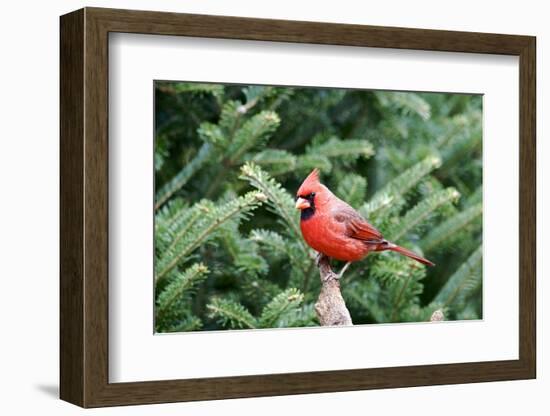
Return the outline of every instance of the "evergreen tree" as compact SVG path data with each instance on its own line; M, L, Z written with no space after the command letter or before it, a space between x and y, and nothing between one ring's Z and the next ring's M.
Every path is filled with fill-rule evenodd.
M155 303L155 326L158 333L201 329L297 327L318 325L314 306L320 287L314 252L303 241L299 227L299 213L294 207L294 194L303 179L315 166L321 170L323 182L356 208L389 239L425 255L437 264L431 269L393 253L374 253L350 267L341 284L354 324L369 323L427 321L435 310L442 309L446 320L481 318L481 228L482 222L481 97L463 94L387 92L354 90L224 85L158 81L155 86Z

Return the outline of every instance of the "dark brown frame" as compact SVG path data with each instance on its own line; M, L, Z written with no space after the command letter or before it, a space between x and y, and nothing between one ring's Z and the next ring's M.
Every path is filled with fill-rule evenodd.
M61 113L60 246L60 395L62 399L84 407L137 404L358 390L536 378L535 286L536 244L535 110L536 102L535 78L536 42L535 37L508 35L336 24L92 8L86 8L62 16L60 20L61 37L60 52L61 76L60 106ZM126 383L108 383L108 36L109 32L116 32L324 44L511 55L519 56L520 73L519 134L520 171L519 336L519 359L515 360L281 374Z

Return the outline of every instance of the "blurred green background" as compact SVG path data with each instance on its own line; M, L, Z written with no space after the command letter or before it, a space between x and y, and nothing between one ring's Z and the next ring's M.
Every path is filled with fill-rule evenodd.
M155 81L155 331L166 332L197 330L310 326L318 325L313 307L321 288L312 250L305 245L299 231L299 213L294 208L294 194L306 175L315 167L321 170L321 181L360 212L390 240L421 253L437 264L429 268L396 253L376 253L352 265L342 280L342 292L355 324L428 321L435 310L442 310L446 320L479 319L482 313L482 97L478 95L230 85ZM333 262L335 270L342 264Z

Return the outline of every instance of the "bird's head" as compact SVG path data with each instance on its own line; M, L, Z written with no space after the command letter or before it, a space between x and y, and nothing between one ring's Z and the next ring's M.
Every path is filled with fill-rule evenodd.
M300 210L314 209L316 199L321 195L322 195L326 188L320 183L319 178L319 169L314 169L307 177L302 184L298 190L296 196L296 208Z

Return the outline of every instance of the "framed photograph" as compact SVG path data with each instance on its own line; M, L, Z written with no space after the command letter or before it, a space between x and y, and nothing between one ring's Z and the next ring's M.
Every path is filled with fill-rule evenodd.
M535 287L535 109L535 37L92 8L84 8L61 17L61 140L60 397L74 404L93 407L536 378Z

